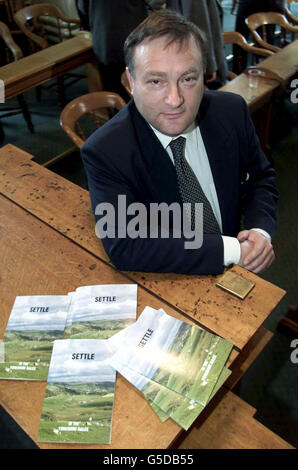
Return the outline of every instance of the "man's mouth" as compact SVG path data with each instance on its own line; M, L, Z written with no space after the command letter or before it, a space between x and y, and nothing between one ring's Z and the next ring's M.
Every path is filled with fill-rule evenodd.
M181 115L182 115L184 111L179 111L179 112L163 113L164 116L169 119L175 119L181 117Z

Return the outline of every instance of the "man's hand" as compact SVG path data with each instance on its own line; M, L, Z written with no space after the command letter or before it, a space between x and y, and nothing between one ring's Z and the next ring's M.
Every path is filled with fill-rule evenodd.
M265 270L271 265L275 258L274 250L269 240L263 235L259 232L255 230L246 230L239 232L237 238L240 243L241 253L241 257L239 265L257 274Z

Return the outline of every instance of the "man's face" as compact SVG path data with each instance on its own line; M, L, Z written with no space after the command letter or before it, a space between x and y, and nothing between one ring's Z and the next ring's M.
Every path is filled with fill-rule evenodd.
M134 72L132 77L127 70L128 78L137 109L148 122L159 131L170 136L175 136L180 134L195 120L203 94L203 69L201 51L193 36L181 46L176 41L167 46L168 38L163 37L149 41L145 41L137 46L134 53Z

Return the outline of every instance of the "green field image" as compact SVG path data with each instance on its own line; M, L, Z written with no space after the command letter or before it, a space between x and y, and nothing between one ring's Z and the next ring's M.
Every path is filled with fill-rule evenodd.
M3 378L21 378L25 379L46 380L47 378L49 366L54 340L61 338L61 331L57 330L38 331L34 330L18 331L20 330L7 330L3 338L4 348L4 358L5 362L0 363L0 376Z
M115 383L111 382L82 383L78 382L68 383L58 383L54 382L47 384L38 437L38 441L43 442L62 442L95 443L110 444L110 432L112 421ZM63 430L63 428L72 428L72 430Z
M151 406L153 410L156 414L160 420L160 421L164 422L170 417L167 414L156 405L154 403L150 403Z
M142 393L151 405L153 409L161 420L161 421L165 421L165 416L170 417L187 431L194 421L199 415L204 408L204 406L194 401L181 396L180 395L169 390L164 387L161 387L156 383L152 381L142 389ZM231 373L231 371L225 367L224 367L212 391L209 401L210 401L227 379Z
M102 320L79 322L75 322L69 327L65 329L64 338L79 339L107 339L121 330L134 323L134 319L126 318L128 319L116 320Z
M163 422L165 419L165 415L173 419L182 427L187 430L202 410L204 407L196 403L190 403L190 400L163 387L159 387L155 382L151 382L143 388L142 392L155 411Z
M152 378L156 382L184 396L194 400L204 406L206 405L209 399L220 374L233 346L230 342L199 328L183 323L179 329L175 338L168 351L167 359L167 363L162 365L155 373Z

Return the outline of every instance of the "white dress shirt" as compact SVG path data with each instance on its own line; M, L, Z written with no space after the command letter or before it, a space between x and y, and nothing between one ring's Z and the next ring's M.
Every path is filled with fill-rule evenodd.
M178 136L172 137L166 135L151 126L152 129L164 148L166 150L174 164L173 154L169 145L171 141L181 136L186 139L185 152L185 158L191 167L211 205L221 231L222 233L222 221L218 199L210 166L209 161L199 127L194 123L183 133ZM224 265L227 266L231 264L238 264L240 260L241 254L240 244L237 238L222 235L224 250ZM265 236L270 239L270 235L262 229L253 229L260 232Z

